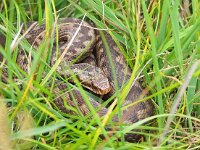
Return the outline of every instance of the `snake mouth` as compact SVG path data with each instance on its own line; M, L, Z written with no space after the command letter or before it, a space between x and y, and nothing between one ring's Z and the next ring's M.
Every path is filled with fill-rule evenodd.
M107 78L102 78L104 79L99 78L101 79L93 80L92 84L93 82L93 88L94 88L96 93L100 95L104 95L110 92L111 91L111 87Z

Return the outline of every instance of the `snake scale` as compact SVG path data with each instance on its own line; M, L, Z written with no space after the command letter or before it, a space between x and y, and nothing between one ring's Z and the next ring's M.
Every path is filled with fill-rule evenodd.
M67 50L61 62L56 70L59 75L73 83L75 81L71 77L73 72L84 88L99 96L104 99L108 98L114 94L116 87L120 90L130 78L131 74L131 71L116 44L110 36L104 31L105 38L109 44L110 56L108 53L99 35L98 31L94 29L93 25L83 21L80 27L81 20L73 18L58 19L58 38L59 52L56 51L55 46L55 42L52 50L50 66L52 66L56 63L57 59L66 49L74 35L76 35L70 46ZM62 82L58 82L57 86L53 89L53 94L56 95L54 101L57 107L63 112L73 114L77 114L77 111L74 111L66 106L66 104L78 109L83 115L89 115L90 110L80 92L74 88L69 92L65 92L64 95L60 96L60 92L66 89L67 85ZM152 105L150 101L145 101L129 107L122 112L122 117L123 123L132 124L147 117L152 115L153 111ZM35 24L25 36L28 42L36 49L45 39L45 24L41 25ZM142 91L140 84L136 81L132 86L127 96L122 105L125 106L134 102L138 99ZM19 50L16 62L23 70L28 71L28 60L26 52ZM88 97L91 104L94 108L101 108L96 112L100 117L105 115L109 110L105 107L99 107L102 105L92 98ZM136 139L137 135L129 133L124 136L127 141L133 141ZM111 119L115 122L119 122L118 116L116 115ZM34 22L26 24L29 28ZM111 65L110 60L112 59L113 71ZM25 28L22 32L26 32ZM79 29L78 33L75 32Z

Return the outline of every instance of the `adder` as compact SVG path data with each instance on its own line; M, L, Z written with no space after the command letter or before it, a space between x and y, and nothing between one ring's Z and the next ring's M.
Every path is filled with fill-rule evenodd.
M118 48L116 44L110 36L110 35L104 32L105 38L109 46L110 51L106 50L98 31L90 24L86 22L81 22L81 20L73 18L58 19L58 40L59 50L57 53L55 41L51 54L50 65L53 66L56 64L58 58L63 54L63 58L56 70L59 75L73 83L75 82L71 76L75 74L77 79L78 79L83 87L94 94L95 94L104 99L111 97L117 90L120 91L129 80L132 72L130 68L128 67L125 59ZM58 108L63 112L78 115L76 111L67 107L66 104L76 108L84 115L89 115L90 110L81 94L79 90L75 89L71 90L71 92L66 92L63 96L59 96L61 91L66 89L67 85L62 82L58 82L57 86L54 88L53 93L56 96L54 101ZM129 107L122 112L123 123L128 124L132 124L136 122L152 115L153 111L152 103L149 101L144 101ZM31 29L25 36L28 42L36 49L45 39L45 24L41 25L35 24L33 22L27 24L29 28L32 25ZM122 105L123 106L133 103L141 96L142 88L137 80L132 86ZM16 61L17 63L23 70L28 71L28 61L27 52L19 49ZM89 100L94 109L98 108L97 113L100 117L104 116L109 110L105 107L99 107L102 105L89 96ZM138 135L133 134L126 134L124 138L128 141L134 141ZM120 121L117 115L115 115L112 120L116 122ZM26 32L25 28L22 32ZM73 37L74 39L70 41ZM1 43L3 43L1 38Z

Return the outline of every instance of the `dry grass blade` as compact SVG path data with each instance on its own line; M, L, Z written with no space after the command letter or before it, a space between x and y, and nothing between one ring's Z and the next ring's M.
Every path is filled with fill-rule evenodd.
M191 79L193 74L197 68L200 63L200 60L197 61L193 64L188 72L187 77L186 75L185 81L184 81L179 93L177 98L174 104L171 109L170 114L170 115L167 120L166 124L164 128L164 130L157 144L159 146L160 146L164 139L164 138L166 135L170 127L170 125L173 119L173 116L176 112L177 108L178 108L181 101L183 95L189 83L190 79Z
M10 138L11 136L11 130L9 121L8 116L8 111L2 97L0 97L0 150L6 149L8 150L12 149L12 142Z

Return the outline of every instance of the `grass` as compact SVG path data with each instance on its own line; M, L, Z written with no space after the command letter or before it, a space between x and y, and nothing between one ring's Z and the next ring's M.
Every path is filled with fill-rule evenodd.
M165 0L159 1L142 1L108 0L103 2L99 0L89 0L75 1L69 0L35 1L31 0L17 1L8 1L4 0L0 5L0 33L6 34L6 40L5 47L0 47L0 52L4 59L1 64L0 74L2 74L2 66L7 66L8 70L8 84L0 80L0 148L15 149L124 149L145 149L149 148L156 149L199 149L200 141L200 84L199 79L200 69L200 44L199 40L200 34L200 4L198 0L178 1ZM106 29L115 41L133 71L130 80L121 93L116 91L116 96L118 100L123 101L127 95L133 81L137 76L141 80L144 88L145 92L150 94L140 101L151 99L155 107L155 115L128 126L124 127L120 125L120 129L110 139L105 127L110 118L102 119L98 117L89 102L87 94L77 80L76 85L83 96L91 111L92 118L80 115L76 116L68 114L63 114L54 107L52 90L56 83L55 79L58 75L55 71L62 58L52 68L48 65L52 42L51 28L53 23L56 18L63 18L72 17L81 19L86 16L84 20L91 21L96 24L97 28ZM37 48L37 53L33 50L28 42L19 36L21 24L32 20L37 21L41 24L46 22L46 40ZM24 72L15 62L19 45L34 58L28 73ZM126 143L122 137L120 141L115 140L120 137L133 129L143 129L141 133L146 136L140 143ZM67 85L68 89L59 92L63 93L70 90L74 86L64 81ZM98 136L102 133L107 139L103 140ZM47 74L42 81L43 72L47 72ZM12 80L15 75L19 80ZM101 105L106 105L106 101ZM92 95L96 100L98 98Z

